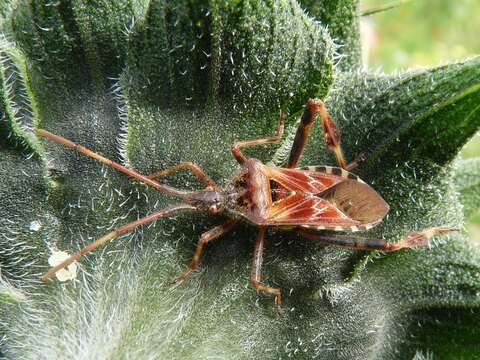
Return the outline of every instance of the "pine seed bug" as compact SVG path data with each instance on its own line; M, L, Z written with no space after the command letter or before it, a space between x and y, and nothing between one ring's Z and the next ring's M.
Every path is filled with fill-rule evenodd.
M229 221L206 232L201 235L189 268L174 281L181 284L198 267L205 244L228 232L241 220L259 228L255 246L250 281L254 289L273 295L278 310L283 309L280 289L264 285L261 281L261 270L263 258L265 227L269 226L295 230L308 239L314 239L330 245L371 250L390 251L428 245L428 239L435 235L457 230L450 227L435 227L424 231L411 233L396 243L391 243L384 240L359 237L349 233L366 230L380 223L389 210L389 206L375 190L350 171L357 166L357 160L346 165L340 145L340 133L334 121L328 114L322 101L318 99L309 99L306 105L297 130L286 168L268 166L256 159L247 159L240 149L254 146L278 142L283 136L285 115L281 113L277 133L272 137L234 143L231 148L232 154L241 167L239 172L226 188L222 189L195 164L185 162L147 176L142 175L71 141L41 129L35 131L38 135L77 151L105 164L164 193L180 198L181 202L116 229L88 245L48 271L42 278L45 282L60 270L68 266L99 246L137 227L164 217L187 211L203 211L212 214L226 213L230 217ZM312 125L318 113L321 117L327 147L335 153L339 167L319 166L296 167L301 156ZM159 183L156 179L180 170L190 170L205 185L202 190L195 191L181 190Z

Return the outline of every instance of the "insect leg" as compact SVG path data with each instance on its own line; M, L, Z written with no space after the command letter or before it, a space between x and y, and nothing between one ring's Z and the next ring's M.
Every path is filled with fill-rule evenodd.
M389 251L394 251L406 248L419 247L428 245L428 241L432 236L459 230L451 227L434 227L423 231L411 233L396 243L391 243L381 239L375 239L356 236L348 234L324 234L318 233L304 229L299 229L299 233L306 238L314 240L318 240L326 244L344 247L370 250Z
M42 276L42 280L46 281L54 275L58 271L66 267L75 261L79 260L84 255L90 252L109 241L123 234L132 230L137 227L156 220L159 218L167 216L171 216L183 211L196 210L196 208L187 204L176 204L168 207L162 210L149 215L143 218L120 227L107 234L86 246L70 257L58 265L52 268Z
M324 104L321 100L317 99L319 108L319 113L322 121L326 143L329 149L335 153L339 167L346 169L346 165L343 154L340 144L341 140L341 133L337 126L335 122L329 115L326 109Z
M182 282L191 274L196 270L199 264L204 245L208 242L217 238L229 231L238 221L232 220L222 225L217 226L206 232L202 234L196 248L195 252L188 270L186 271L173 282L177 284Z
M264 144L269 144L274 143L278 141L282 138L284 130L284 123L286 115L283 113L281 113L277 130L277 132L273 137L265 138L254 140L238 142L234 143L231 147L232 154L237 161L242 165L247 159L243 153L241 152L240 148L244 148Z
M365 161L366 161L367 157L365 153L361 153L358 157L351 162L346 165L345 168L349 172L354 170L354 169L358 167L359 164Z
M185 198L189 192L173 188L166 185L162 185L138 173L131 169L129 169L86 148L60 136L54 134L42 129L37 129L35 133L39 136L48 138L48 139L92 158L129 176L134 178L158 190L174 196Z
M166 176L172 173L180 170L187 169L191 171L201 181L202 181L205 187L209 187L218 190L219 188L217 184L209 177L195 164L191 162L183 162L176 165L154 173L147 177L153 181L160 177Z
M264 239L265 230L264 226L260 226L255 246L253 262L253 265L250 278L251 284L255 289L271 294L275 295L275 304L278 312L282 313L282 307L281 294L280 289L266 286L261 283L261 269L263 261Z
M302 115L299 126L298 126L290 153L287 168L293 168L297 167L297 165L303 152L303 150L310 132L312 124L318 112L321 101L317 99L309 99Z

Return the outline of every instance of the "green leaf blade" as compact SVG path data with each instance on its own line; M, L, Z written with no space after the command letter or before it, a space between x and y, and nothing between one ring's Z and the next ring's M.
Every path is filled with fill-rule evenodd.
M454 171L455 181L454 181L456 189L460 195L460 200L463 206L465 217L467 219L480 209L480 178L478 175L480 171L480 158L473 158L459 161Z
M299 2L305 7L308 13L318 19L322 24L328 28L334 40L339 46L338 52L341 56L338 65L340 69L345 70L360 69L362 65L362 61L360 35L360 26L359 19L360 17L358 0L327 0L323 1L311 0L300 0Z
M319 358L324 359L411 358L417 353L474 354L473 340L478 331L473 327L479 305L479 251L469 246L462 233L434 238L430 248L406 250L381 255L333 247L302 239L292 231L268 228L261 282L281 289L287 312L277 317L271 296L254 291L249 285L256 228L244 223L205 247L200 269L181 285L172 288L171 282L186 269L201 233L226 221L227 217L188 213L143 226L82 258L76 282L39 284L39 275L48 269L47 259L53 250L73 252L115 228L159 210L172 200L84 157L42 139L42 158L24 158L16 147L0 147L0 207L1 274L27 298L11 306L11 292L2 298L2 353L11 358L35 358L44 353L51 359L80 354L88 358L216 358L238 359ZM477 128L478 58L454 65L391 77L357 72L358 62L333 65L336 47L331 38L344 34L345 43L358 41L356 1L329 1L329 30L307 16L296 2L284 1L155 1L59 2L49 9L43 1L21 2L13 13L13 33L8 34L23 50L25 61L16 62L33 108L36 125L68 138L147 174L182 161L194 161L223 186L239 168L229 152L232 142L270 136L276 129L279 110L288 111L287 130L295 132L295 116L309 97L324 97L328 109L343 131L343 144L348 160L365 151L371 157L356 170L389 202L392 211L382 224L364 235L395 241L415 230L442 225L462 226L464 215L459 200L476 190L475 167L464 182L453 184L450 164L460 146ZM308 165L334 165L334 156L326 151L322 132L317 125L302 161ZM201 186L194 177L184 173L161 180L190 191ZM265 146L245 152L266 162L277 148ZM435 320L450 321L451 338ZM344 48L345 54L356 54L356 44ZM426 335L417 330L418 321L432 333ZM290 140L284 140L279 149L288 149ZM8 101L18 107L17 96Z

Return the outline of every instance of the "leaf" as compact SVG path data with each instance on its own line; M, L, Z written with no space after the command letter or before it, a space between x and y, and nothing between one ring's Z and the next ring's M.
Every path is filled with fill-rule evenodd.
M480 318L478 310L472 309L434 309L424 310L417 314L413 313L411 324L407 331L413 340L411 345L415 346L424 351L417 351L417 354L423 354L426 356L434 354L441 354L444 359L470 358L474 358L478 356L478 322Z
M346 71L361 68L362 63L359 24L359 0L326 0L322 1L310 0L300 0L299 3L306 8L309 14L317 18L323 24L328 25L329 31L335 42L340 45L338 51L340 55L339 68Z
M455 187L460 194L460 200L463 206L465 217L467 219L480 208L480 178L478 175L480 171L480 158L473 158L460 161L454 171Z
M63 284L54 281L41 285L38 276L48 268L47 257L56 250L72 252L113 229L159 209L171 200L95 162L48 141L33 139L30 151L37 155L27 158L11 143L0 148L0 220L12 215L13 222L0 222L1 275L26 296L19 304L1 304L2 353L7 358L412 358L415 353L476 354L462 334L473 337L477 333L467 314L478 314L479 250L469 247L463 233L437 238L430 248L381 255L329 247L299 238L294 232L269 229L262 275L265 284L281 288L288 311L282 318L274 314L272 297L257 293L248 286L255 228L245 223L206 247L200 270L180 286L172 287L170 282L186 268L200 233L227 220L202 214L185 214L136 229L81 259L78 280ZM477 59L416 74L404 74L391 78L378 74L365 74L346 66L348 73L333 68L335 46L327 29L307 16L294 1L18 2L7 34L16 53L9 52L9 65L15 65L14 83L24 86L33 115L27 122L74 140L146 174L181 161L194 161L223 186L237 169L228 148L235 141L272 135L281 109L290 113L286 129L293 134L298 114L308 96L325 97L328 108L343 130L346 154L351 159L362 150L371 154L358 170L390 203L392 211L386 221L369 234L393 241L409 232L434 225L463 224L463 214L448 164L478 125L474 103L467 100L476 93ZM464 126L439 134L425 126L426 135L436 134L443 144L438 154L429 154L437 146L431 140L393 147L392 136L416 135L436 114L442 125L459 118ZM323 138L317 126L303 160L333 164L331 154L324 152ZM287 139L276 147L258 147L247 153L267 162L275 152L278 155L291 144ZM23 131L21 113L10 111L8 133L29 140L28 127ZM168 183L189 189L200 187L187 173L165 179ZM2 98L2 110L8 106L23 109L16 91ZM445 336L445 326L435 324L436 319L450 319L455 333L450 344ZM331 15L339 29L347 20ZM418 331L418 323L427 327L432 337Z
M33 136L29 136L32 130L32 112L31 107L25 87L23 86L24 80L20 74L25 68L25 64L20 55L17 49L4 38L0 38L0 112L1 116L0 121L0 144L17 148L26 152L35 151L35 147L33 143Z
M480 91L479 73L480 69L480 58L476 57L464 62L392 77L355 73L347 73L337 82L326 103L332 115L341 125L346 153L351 160L361 152L367 156L367 161L362 170L377 168L375 176L380 176L390 167L395 168L408 161L427 161L442 166L451 162L459 150L480 128L480 116L476 105ZM312 141L311 152L304 156L305 161L318 161L325 158L312 153L323 140L317 131L317 137ZM357 140L348 142L349 135ZM377 166L382 162L382 168Z
M216 170L216 175L231 175L235 163L230 154L230 145L243 137L256 138L275 132L280 108L301 109L307 96L325 95L331 83L333 44L324 30L305 16L299 7L288 2L265 2L251 1L234 3L212 2L211 8L195 6L187 2L178 2L173 6L160 1L152 1L144 21L138 23L132 34L126 77L121 84L126 91L124 95L128 105L128 132L125 152L133 165L146 173L182 161L196 161L200 166ZM202 132L202 138L192 144L190 134ZM166 134L162 142L155 141L160 133ZM204 158L205 149L209 149L209 154Z

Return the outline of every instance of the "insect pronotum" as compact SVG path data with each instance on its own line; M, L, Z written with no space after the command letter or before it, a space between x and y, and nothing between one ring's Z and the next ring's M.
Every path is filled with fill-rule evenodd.
M303 111L286 168L268 166L256 159L248 159L240 149L265 144L271 144L282 139L285 115L281 113L277 133L272 137L234 143L231 148L233 156L240 165L240 170L227 187L223 190L196 165L190 162L184 162L148 176L142 175L71 141L42 129L36 130L37 134L95 159L162 192L180 198L181 202L151 214L143 218L115 229L82 249L48 271L42 278L45 282L59 271L105 243L137 227L164 217L187 211L203 211L213 214L225 213L230 217L229 221L205 232L201 235L189 268L174 281L180 283L196 270L205 244L228 232L240 221L245 221L258 227L258 234L255 246L250 283L256 289L273 295L278 311L282 309L281 290L261 283L261 271L263 256L265 227L293 228L306 238L317 240L330 245L371 250L390 251L428 245L428 239L435 235L456 230L450 227L434 227L423 231L411 233L396 243L391 243L381 239L366 238L352 235L356 231L367 230L381 222L390 207L375 190L349 171L357 167L357 160L346 165L340 145L340 134L334 121L328 114L322 101L318 99L309 99ZM312 125L318 113L320 115L328 148L335 153L339 167L317 166L296 167L301 156ZM204 185L203 190L193 191L180 190L160 183L156 179L180 170L190 170Z

